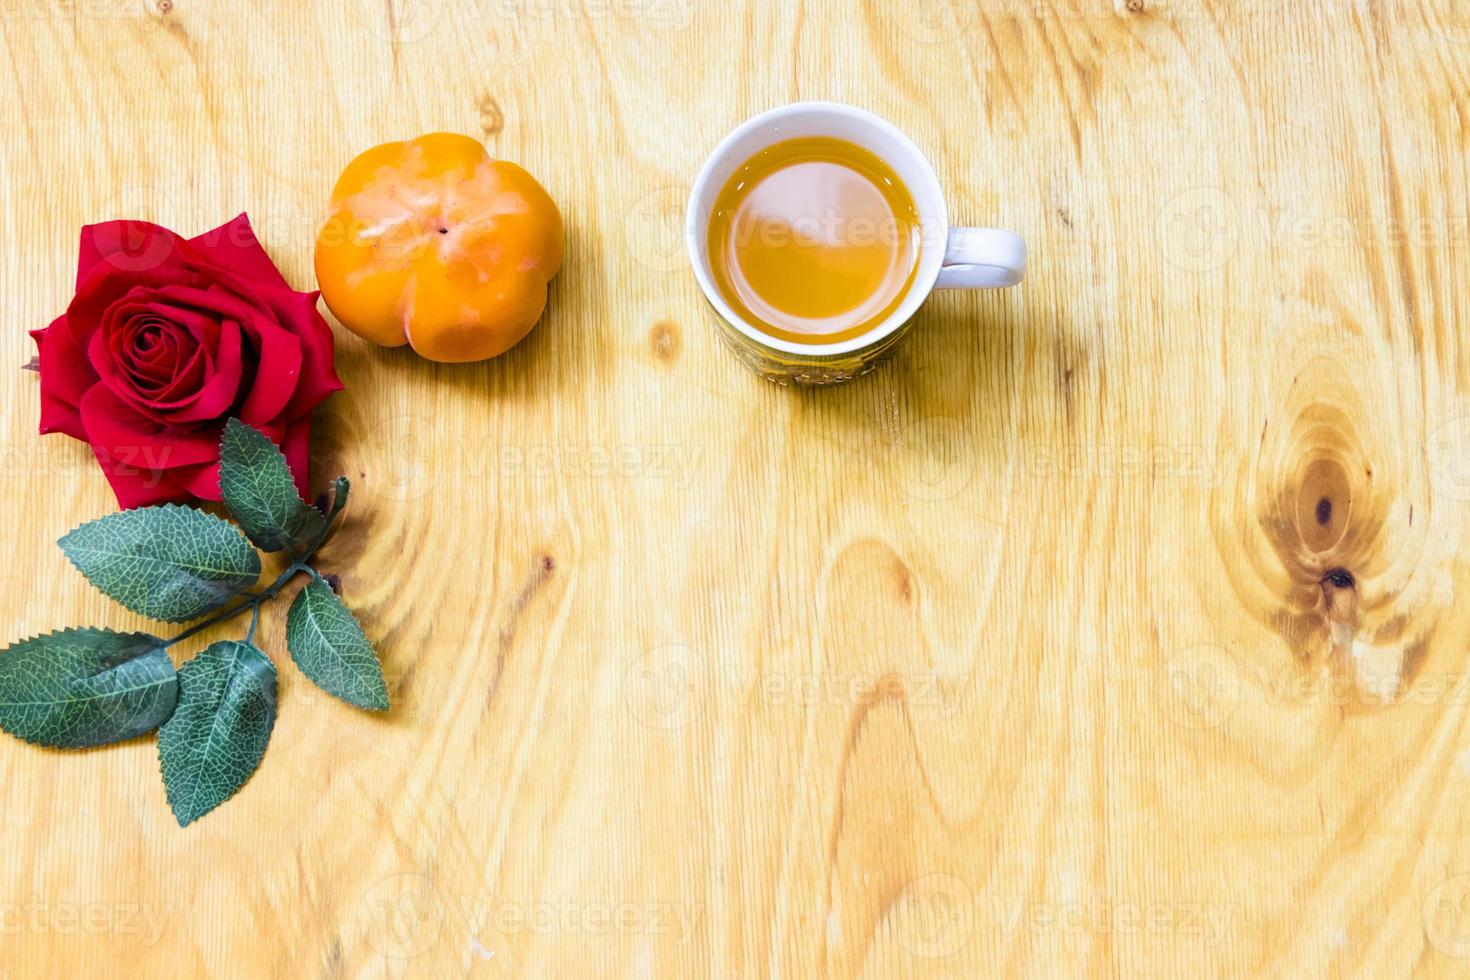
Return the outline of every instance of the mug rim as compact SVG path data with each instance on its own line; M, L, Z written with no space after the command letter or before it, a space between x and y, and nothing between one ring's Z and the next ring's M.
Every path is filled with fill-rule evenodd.
M788 103L754 115L729 132L711 152L699 170L686 207L685 236L686 251L702 293L720 317L754 343L771 350L799 356L824 357L854 353L883 340L911 319L933 290L939 276L950 231L946 201L937 176L926 155L904 133L887 120L867 110L848 104L817 100ZM706 247L697 228L709 210L701 203L707 199L713 204L713 195L706 195L715 170L742 138L789 115L811 109L842 116L882 133L910 156L926 186L934 214L920 213L921 227L932 219L940 226L932 238L926 229L921 246L918 273L901 303L886 319L857 337L828 343L799 343L766 334L734 312L712 280ZM928 250L938 251L938 261L925 262Z

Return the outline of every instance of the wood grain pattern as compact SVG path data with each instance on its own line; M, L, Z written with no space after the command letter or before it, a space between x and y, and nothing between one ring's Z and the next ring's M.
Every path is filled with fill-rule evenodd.
M348 525L322 554L385 657L395 709L381 720L332 702L284 666L279 721L261 770L236 800L184 832L169 817L151 741L72 755L0 740L6 819L0 858L0 978L83 975L813 977L1462 975L1470 964L1470 753L1465 550L1470 534L1470 182L1470 13L1455 0L794 0L7 1L0 4L0 72L10 93L0 148L2 366L29 359L28 338L69 300L79 225L136 216L196 234L244 210L292 283L309 289L311 243L332 179L358 148L438 128L472 133L536 174L564 206L570 251L544 323L498 361L450 368L338 336L345 392L329 401L314 445L317 480L346 471L356 484ZM681 205L698 164L726 130L756 111L802 97L852 101L892 119L931 155L959 221L1015 228L1031 242L1030 278L1006 294L937 295L892 363L839 391L782 391L743 371L720 345L679 249ZM7 639L66 624L138 625L85 587L53 542L114 503L83 445L37 435L36 377L13 369L0 387L8 561L0 565L0 633ZM283 603L262 624L266 645L282 654Z

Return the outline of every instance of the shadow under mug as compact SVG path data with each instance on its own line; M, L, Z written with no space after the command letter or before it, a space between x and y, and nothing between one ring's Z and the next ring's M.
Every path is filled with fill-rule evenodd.
M847 381L874 368L902 340L915 313L934 289L1003 288L1017 284L1025 274L1027 254L1023 239L1006 230L949 226L946 203L935 172L920 150L891 123L862 109L831 102L800 102L769 110L746 121L723 140L704 163L695 182L686 211L685 243L697 281L714 312L723 336L741 359L769 380L782 384L826 385ZM734 312L715 284L709 260L708 231L713 203L730 177L756 153L778 142L799 137L834 137L865 147L892 167L912 195L920 221L920 245L917 271L909 289L891 315L861 336L830 343L799 343L771 336Z

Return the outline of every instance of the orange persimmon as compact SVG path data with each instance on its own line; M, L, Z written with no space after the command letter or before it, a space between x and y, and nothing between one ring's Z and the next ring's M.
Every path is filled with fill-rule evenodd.
M315 269L322 295L330 311L352 332L384 347L410 344L422 357L443 362L475 361L499 355L521 340L539 320L546 302L548 282L559 272L565 250L561 212L543 187L520 166L491 158L481 142L459 134L433 133L408 141L382 144L360 154L345 169L332 191L329 216L316 241Z

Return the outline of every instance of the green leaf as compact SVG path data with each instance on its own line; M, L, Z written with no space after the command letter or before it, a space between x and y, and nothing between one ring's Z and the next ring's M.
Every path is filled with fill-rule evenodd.
M291 656L306 676L326 692L356 706L372 710L387 710L389 703L380 663L357 621L329 586L314 577L293 601L287 617L286 638Z
M168 801L181 827L191 823L231 797L257 768L267 746L276 716L277 678L275 668L261 650L249 642L221 641L208 647L179 669L178 707L159 732L159 755Z
M21 641L0 653L0 729L29 742L53 747L80 748L128 739L155 729L169 717L176 703L177 677L162 640L152 635L86 628L66 630Z
M266 435L233 417L226 424L221 446L219 483L224 503L252 542L269 552L288 550L297 555L317 542L325 532L327 524L324 514L301 499L283 453Z
M186 622L222 605L232 596L253 585L261 572L260 556L229 522L193 508L166 505L119 512L81 526L60 539L59 544L73 564L100 590L135 613L170 622Z

